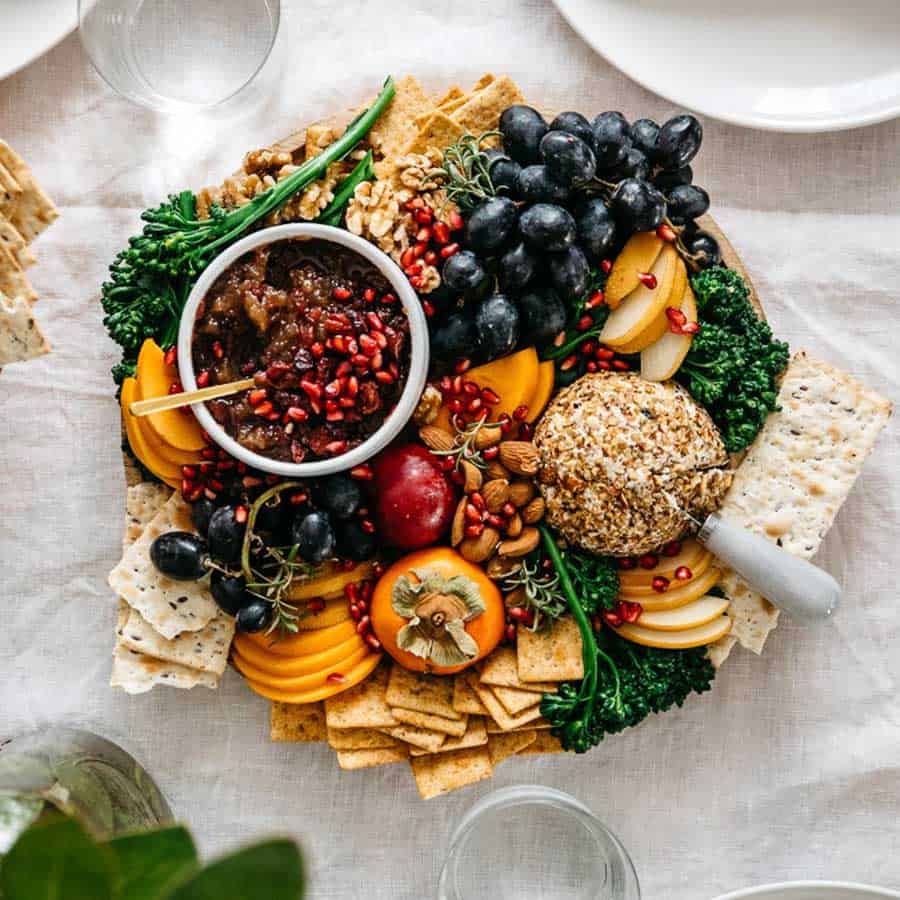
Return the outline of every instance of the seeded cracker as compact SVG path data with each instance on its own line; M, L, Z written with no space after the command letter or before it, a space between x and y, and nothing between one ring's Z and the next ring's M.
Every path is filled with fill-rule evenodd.
M737 471L719 514L769 538L793 554L809 560L815 553L859 475L864 461L892 413L891 403L847 374L800 351L793 357L785 373L777 399L781 410L770 415ZM720 585L731 603L727 614L733 619L732 634L745 648L760 654L767 636L777 623L778 611L731 570L725 567ZM727 654L721 647L716 658Z
M0 140L0 163L14 179L22 190L5 211L7 216L26 242L30 243L58 217L58 210L36 182L28 166L5 141Z
M496 767L505 759L522 751L536 740L537 730L521 730L494 734L490 734L488 738L488 748L492 764Z
M123 537L123 551L138 539L146 526L159 511L172 493L172 489L163 484L154 482L141 482L127 487L126 500L126 525Z
M159 573L152 564L149 553L150 546L160 534L172 530L193 531L189 506L176 491L147 526L142 534L125 553L122 560L111 572L108 581L113 590L129 603L163 637L172 639L184 631L199 631L217 616L218 610L205 584L201 582L174 581Z
M164 662L130 650L120 645L114 649L112 672L110 686L120 688L129 694L140 694L149 691L157 684L184 689L189 689L199 685L214 690L218 683L217 677L213 674L185 667L176 663Z
M40 329L31 311L31 305L23 296L9 299L0 291L0 367L11 363L24 361L38 357L50 351L50 346Z
M386 694L388 706L437 715L450 719L462 719L461 714L455 710L452 704L453 692L452 679L443 677L412 672L395 663L392 667Z
M275 742L320 742L326 740L326 731L324 705L320 702L308 704L288 704L275 701L271 703L270 718L270 739Z
M8 249L20 267L24 269L34 264L36 258L24 239L15 227L4 214L0 212L0 242Z
M485 745L488 741L484 718L472 716L469 720L466 732L461 737L450 737L446 739L437 751L429 751L421 749L413 749L409 752L413 757L425 755L429 752L451 752L456 750Z
M517 662L519 675L524 682L541 681L560 681L584 678L581 637L576 623L571 617L556 621L551 630L544 632L534 632L520 625L517 632Z
M326 721L329 728L337 729L348 728L391 728L399 723L393 716L385 698L389 669L383 664L377 667L371 676L352 688L325 700Z
M22 268L10 249L5 243L0 243L0 292L10 297L23 298L31 303L37 300L37 295Z
M22 189L7 168L0 162L0 209L7 217L11 210L22 194Z
M425 729L442 732L446 734L458 737L465 733L467 726L467 716L463 715L458 719L454 720L435 715L395 707L390 710L397 721Z
M487 745L448 753L434 754L411 759L411 764L417 787L421 797L426 800L465 786L492 777L493 769Z

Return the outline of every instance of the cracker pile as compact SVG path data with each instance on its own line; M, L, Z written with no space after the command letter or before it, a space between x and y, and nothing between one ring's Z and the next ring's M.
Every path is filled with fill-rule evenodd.
M562 620L551 632L535 634L520 627L516 647L499 647L478 669L469 669L452 677L431 676L412 672L386 661L363 683L322 703L299 706L274 702L271 708L271 740L285 742L327 742L336 752L340 769L351 770L408 761L422 799L429 799L493 776L494 768L511 755L563 752L558 740L549 733L549 723L541 716L539 706L543 693L555 692L560 681L582 677L581 643L572 622Z
M58 217L58 211L37 183L27 165L4 140L0 140L0 366L31 359L49 352L50 347L32 313L32 305L38 298L25 272L36 260L30 246L36 237Z
M193 531L189 504L163 484L140 482L128 487L126 525L123 541L123 558L110 574L108 583L120 597L111 681L111 685L131 694L146 693L158 684L187 689L200 685L215 689L227 664L229 651L234 632L234 620L219 611L205 585L197 582L175 582L161 575L151 563L149 546L159 534L173 529Z

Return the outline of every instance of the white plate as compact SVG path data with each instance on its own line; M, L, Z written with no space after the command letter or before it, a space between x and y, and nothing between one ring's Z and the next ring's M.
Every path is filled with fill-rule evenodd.
M891 890L850 883L804 881L800 882L774 884L738 891L720 896L715 900L879 900L879 898L900 898L900 893Z
M889 0L705 0L553 0L561 12L585 41L638 83L676 103L730 123L777 131L810 132L838 130L879 122L900 115L900 1Z
M48 51L72 31L77 25L77 0L0 0L0 18L3 34L0 43L0 80L7 77Z

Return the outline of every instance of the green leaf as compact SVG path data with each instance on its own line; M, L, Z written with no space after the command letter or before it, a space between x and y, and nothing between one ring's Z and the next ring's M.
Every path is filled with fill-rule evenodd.
M52 816L27 829L4 858L0 870L0 890L6 900L113 900L114 862L109 852L94 842L74 820Z
M188 831L180 826L150 832L137 833L116 838L109 842L108 847L115 856L118 866L119 877L116 886L116 895L124 900L164 900L176 886L182 883L198 869L198 860L195 845Z
M302 900L305 883L302 858L296 844L288 840L273 840L251 846L213 863L181 886L172 894L169 900Z

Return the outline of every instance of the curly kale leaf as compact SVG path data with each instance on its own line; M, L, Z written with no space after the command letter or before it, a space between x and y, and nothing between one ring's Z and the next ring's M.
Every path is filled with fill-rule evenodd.
M749 446L771 412L777 409L777 381L788 363L788 344L774 340L769 325L758 317L749 300L749 289L739 274L723 267L713 267L700 273L691 280L697 300L700 328L678 373L678 379L709 412L721 433L727 450L735 453Z

